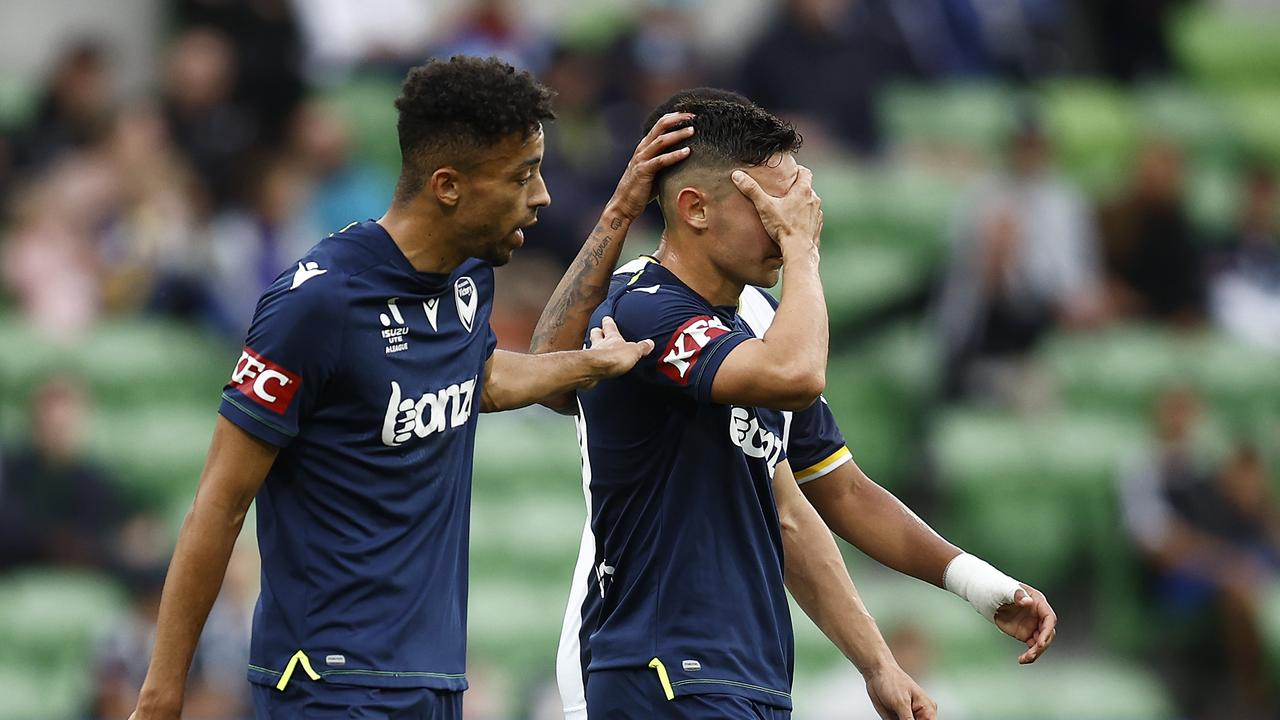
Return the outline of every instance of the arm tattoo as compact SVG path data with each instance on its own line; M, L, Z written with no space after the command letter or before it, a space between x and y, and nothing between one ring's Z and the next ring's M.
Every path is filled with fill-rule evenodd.
M589 315L603 300L608 288L608 277L601 279L593 278L614 239L612 234L607 234L601 222L594 229L575 260L570 270L561 281L554 292L539 320L530 345L530 351L536 353L565 348L554 347L564 340L558 337L571 316L579 319L584 315ZM611 224L614 230L621 226L622 221L616 217ZM574 338L571 345L577 346L581 338Z

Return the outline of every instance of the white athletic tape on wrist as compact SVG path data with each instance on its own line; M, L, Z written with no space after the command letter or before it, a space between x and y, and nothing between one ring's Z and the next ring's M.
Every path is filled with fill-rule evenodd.
M946 589L968 601L987 620L993 622L997 611L1002 605L1013 602L1016 591L1022 586L1016 581L981 559L967 553L962 553L949 562L944 572L943 582Z

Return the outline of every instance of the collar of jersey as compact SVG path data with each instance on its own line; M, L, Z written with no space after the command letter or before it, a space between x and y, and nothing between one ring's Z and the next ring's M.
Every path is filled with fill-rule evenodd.
M445 290L449 285L453 274L422 272L415 269L386 230L374 220L369 220L365 224L374 240L369 246L379 257L393 266L422 286L428 294Z
M646 277L636 284L637 288L645 284L645 280L652 281L656 280L660 284L674 284L682 288L717 314L729 318L735 317L737 310L737 305L725 305L721 306L713 305L705 298L688 286L676 275L660 263L657 259L650 256L642 256L650 260L641 271Z

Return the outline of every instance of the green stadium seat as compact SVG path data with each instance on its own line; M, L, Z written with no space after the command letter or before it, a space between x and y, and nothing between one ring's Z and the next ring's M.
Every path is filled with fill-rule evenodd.
M1042 720L1170 720L1177 717L1171 700L1158 678L1139 664L1097 657L1065 658L1060 650L1033 665L1020 667L1010 662L959 669L944 674L961 705L974 717L983 720L1023 720L1032 717Z
M1071 178L1093 193L1106 193L1119 188L1127 177L1130 164L1140 136L1140 117L1137 108L1129 95L1119 89L1105 84L1080 81L1063 81L1046 86L1043 98L1043 110L1056 157Z
M829 239L824 245L821 271L831 326L837 329L911 293L929 280L931 270L912 249L888 244L856 244Z
M69 662L83 661L95 637L107 628L124 606L124 591L111 577L87 571L49 569L23 570L0 579L0 634L5 640L0 649L0 657L19 658L32 666L53 668Z
M1274 83L1260 88L1234 91L1229 95L1228 100L1237 133L1248 152L1273 164L1280 164L1280 120L1280 92Z
M1194 335L1180 334L1149 326L1129 326L1098 333L1055 336L1043 349L1041 356L1066 400L1074 407L1098 409L1147 416L1152 400L1161 389L1180 382L1191 382L1227 413L1251 413L1276 406L1280 399L1280 358L1256 350L1230 338L1211 333Z
M956 183L927 169L904 167L891 169L858 167L845 163L825 163L817 159L810 161L814 167L816 189L824 198L824 250L850 245L880 244L916 252L920 262L931 267L940 260L945 246L945 228L958 196L959 188Z
M34 668L26 663L5 659L0 662L0 720L65 720L83 716L91 691L92 679L81 665L69 665L56 668Z
M183 326L147 319L105 322L74 342L54 343L36 334L16 316L0 317L0 386L13 403L20 406L40 379L52 372L65 371L84 377L90 386L95 404L103 405L115 404L166 403L192 399L215 400L237 357L237 352L196 330Z
M1280 82L1280 46L1275 40L1280 34L1280 12L1251 9L1247 12L1232 12L1214 4L1190 4L1172 23L1172 44L1180 65L1186 69L1192 78L1209 87L1273 87Z
M99 408L94 411L90 443L92 457L99 458L113 473L129 501L135 506L151 510L163 510L183 502L189 504L194 495L217 416L217 403L211 400L207 402L186 403L172 406L157 404Z
M954 410L939 418L932 443L942 480L940 489L946 516L942 527L948 537L1010 573L1047 588L1067 587L1067 580L1081 563L1099 563L1092 538L1098 529L1114 522L1105 501L1111 496L1117 464L1144 440L1143 424L1127 417L1079 413L1061 414L1032 419L981 411Z
M911 145L958 146L985 152L993 151L1000 146L1014 120L1012 109L1013 94L1006 88L999 85L974 83L937 86L898 85L887 92L881 105L881 120L889 136L894 142Z
M393 176L398 176L400 169L400 155L397 135L394 130L398 118L394 102L399 93L399 79L386 75L368 74L356 77L324 93L325 100L332 102L339 108L351 126L355 138L356 152L359 156L378 165Z

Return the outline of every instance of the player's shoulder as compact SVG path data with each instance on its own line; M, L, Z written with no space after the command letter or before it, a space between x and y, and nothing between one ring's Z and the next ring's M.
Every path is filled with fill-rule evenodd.
M618 288L612 302L611 313L625 337L654 337L668 333L681 323L695 317L712 316L716 313L702 298L682 283L670 281L657 272L644 272L633 277L624 287Z

